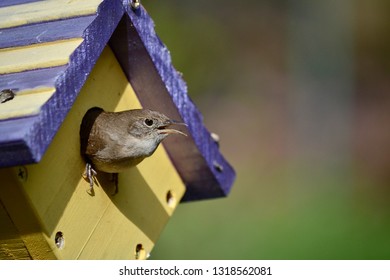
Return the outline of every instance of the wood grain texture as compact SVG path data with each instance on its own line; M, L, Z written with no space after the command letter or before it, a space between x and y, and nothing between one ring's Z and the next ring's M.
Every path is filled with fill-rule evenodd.
M34 2L41 1L43 0L2 0L0 3L0 7L6 7L16 5L24 4Z
M57 79L66 69L66 65L41 69L37 69L33 71L27 71L8 74L0 75L0 89L11 89L15 90L16 94L21 91L34 89L44 87L53 87Z
M6 74L25 71L29 70L53 67L68 64L70 56L81 43L84 40L80 38L73 38L67 40L57 41L46 43L36 44L24 47L9 48L0 50L0 74Z
M0 260L26 260L31 259L27 249L22 240L18 231L9 216L0 200L0 256Z
M26 199L31 207L28 214L35 214L41 228L39 232L45 237L42 244L34 244L40 248L47 246L55 257L61 259L136 259L135 249L141 243L145 251L151 251L161 232L177 205L167 204L166 196L169 191L175 194L178 202L185 192L185 186L161 145L152 157L147 159L144 163L119 175L119 192L113 196L114 186L108 174L99 174L93 195L89 195L89 183L82 178L85 164L80 154L78 130L83 116L89 108L96 105L111 111L119 111L131 108L140 108L140 103L111 51L107 48L102 54L80 93L76 101L40 163L23 167L27 175L25 180L18 181L19 167L0 170L0 179L7 177L17 179L0 189L0 199L5 201L6 207L15 209L20 206L20 199L24 206ZM64 234L65 246L60 250L55 245L55 234L60 231ZM11 211L11 218L18 214ZM21 226L17 221L17 229ZM23 218L20 212L19 219ZM38 230L34 229L36 235Z
M0 8L0 28L7 28L29 24L45 21L49 21L80 16L95 14L99 5L104 0L75 0L71 1L67 0L48 0L44 1L29 2L17 5L13 5Z
M0 49L19 46L23 46L41 43L68 39L73 38L81 38L84 31L96 17L95 13L92 15L53 21L20 26L13 28L8 28L1 31Z

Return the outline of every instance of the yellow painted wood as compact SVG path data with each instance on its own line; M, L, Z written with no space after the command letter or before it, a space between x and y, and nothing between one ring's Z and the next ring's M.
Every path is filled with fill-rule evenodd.
M55 257L52 251L46 241L45 233L42 230L41 224L33 206L30 202L24 191L22 182L17 175L22 173L19 169L7 168L9 169L0 169L0 180L1 184L0 189L0 199L6 212L12 220L12 222L15 226L20 237L28 251L32 259L54 259Z
M40 109L53 94L55 92L55 88L46 88L43 87L34 89L18 92L12 101L1 104L0 116L0 120L11 118L22 117L28 116L35 115L39 113Z
M14 189L19 189L19 195L13 193L12 197L22 196L24 200L30 201L34 212L41 225L46 244L58 259L126 259L145 258L152 249L160 234L176 206L175 203L167 203L167 192L174 193L178 202L184 194L185 187L162 146L158 148L154 155L139 165L119 175L119 192L113 196L114 186L109 174L98 174L99 186L94 186L94 196L89 194L89 184L81 177L85 167L79 151L79 127L83 116L88 109L95 106L101 107L108 111L117 111L135 108L140 108L140 104L114 56L110 49L106 47L56 136L39 164L26 166L28 175L25 181L19 180ZM66 245L60 250L55 244L56 232L62 232ZM18 167L1 171L8 176L17 179ZM10 197L0 192L0 200L5 195L10 201ZM7 209L15 204L8 202Z
M181 186L181 181L178 180L179 176L164 176L172 172L171 162L165 150L163 149L157 149L154 155L159 159L155 160L146 159L140 163L138 169L141 175L145 179L146 184L151 185L156 187L152 189L154 196L158 198L160 203L164 208L167 213L172 214L175 208L180 201L183 194L181 188L176 186ZM155 173L154 176L150 176L150 170L154 170Z
M46 0L44 1L40 1L0 8L0 28L6 28L23 25L66 18L88 15L96 13L98 5L104 0Z
M9 216L0 200L0 260L20 260L31 259L27 249L24 244L15 226Z
M0 74L4 74L42 68L51 67L68 64L70 54L80 45L83 40L82 38L71 38L73 39L55 41L47 43L35 44L22 47L9 48L0 50Z
M177 193L179 200L183 194L183 184L170 163L165 167L160 165L166 164L166 160L169 160L163 149L159 149L153 157L145 160L148 164L141 164L136 168L131 169L127 172L120 174L119 179L119 194L112 197L112 203L104 214L94 235L88 243L80 257L82 259L90 259L97 255L104 255L104 258L115 259L124 257L131 259L135 258L137 245L142 245L145 257L149 254L172 213L175 206L168 206L166 199L166 192L173 189ZM158 167L151 170L151 166ZM154 180L147 180L153 176ZM147 181L154 181L151 185ZM125 251L119 247L124 246Z
M114 204L110 204L95 230L93 234L80 255L78 259L145 259L157 240L152 240L147 237L143 231L138 228L136 223L131 218L132 214L142 218L140 210L136 210L131 205L127 205L112 203ZM144 248L143 256L137 257L136 249L139 244ZM117 197L123 197L127 193L125 188L121 188L121 194L118 193ZM154 212L157 220L161 213ZM135 199L128 198L129 202L133 203ZM150 204L150 200L147 200L146 204ZM166 222L167 218L163 221Z

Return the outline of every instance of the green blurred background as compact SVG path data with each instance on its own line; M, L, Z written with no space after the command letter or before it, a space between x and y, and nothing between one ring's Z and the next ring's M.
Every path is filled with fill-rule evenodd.
M143 4L155 22L157 32L170 51L176 68L183 73L189 88L189 94L204 116L206 126L221 137L221 151L237 171L237 179L229 196L225 198L180 204L151 254L151 259L390 259L390 128L390 2L386 0L324 1L249 0L243 1L169 0L159 1L143 0Z

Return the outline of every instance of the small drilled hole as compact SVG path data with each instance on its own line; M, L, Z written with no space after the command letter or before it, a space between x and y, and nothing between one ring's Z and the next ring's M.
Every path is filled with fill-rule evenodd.
M135 259L144 259L146 258L146 254L145 249L144 249L142 244L137 244L135 250Z
M55 236L55 243L58 249L63 249L65 245L65 240L62 232L60 231L58 231Z
M213 162L214 167L217 171L221 173L222 171L223 173L223 166L216 161Z
M172 191L169 190L167 193L166 198L167 205L172 208L175 207L176 203L176 199Z
M28 175L28 171L26 167L24 166L19 166L17 170L17 175L20 181L25 182L27 181Z

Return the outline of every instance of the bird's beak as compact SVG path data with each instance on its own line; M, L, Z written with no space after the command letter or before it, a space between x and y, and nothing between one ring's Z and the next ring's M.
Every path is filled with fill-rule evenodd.
M185 134L185 133L175 129L160 129L160 131L159 129L160 133L165 134L180 134L184 136L187 136L187 134Z
M188 126L184 123L179 122L172 120L168 124L164 126L159 128L159 132L163 134L179 134L185 136L187 136L188 135L183 132L175 129L169 128L168 127L174 124L175 125L183 125Z

